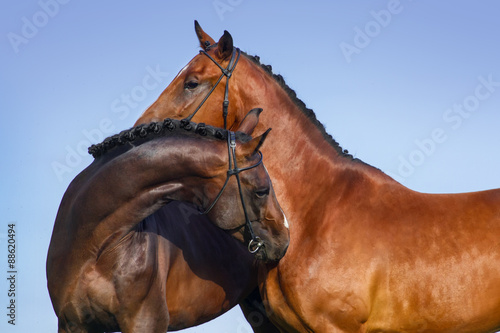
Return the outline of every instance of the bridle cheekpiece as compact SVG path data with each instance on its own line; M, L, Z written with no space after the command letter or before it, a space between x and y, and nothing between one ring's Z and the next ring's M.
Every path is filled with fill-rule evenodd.
M229 101L228 97L229 89L229 80L237 64L240 57L241 52L238 48L234 48L228 66L225 68L220 65L208 52L209 50L217 45L217 43L210 45L209 41L205 41L206 46L204 50L200 50L200 53L204 54L217 65L220 69L222 73L218 79L215 84L201 102L192 114L187 117L186 120L190 121L202 106L212 93L218 85L223 78L226 77L226 82L224 98L223 105L223 109L224 129L227 129L227 120Z
M241 169L237 167L236 150L236 144L235 133L231 131L227 131L228 143L228 153L229 165L225 182L218 194L208 208L200 214L208 214L216 204L222 195L232 175L235 176L238 186L240 197L245 218L245 224L250 234L251 239L248 245L248 249L252 254L257 252L264 244L263 240L259 237L255 235L250 219L249 219L243 195L239 174L244 171L255 168L261 164L263 159L262 153L259 151L260 156L259 161L255 164Z
M228 145L229 167L224 185L212 203L202 214L208 214L218 201L222 195L229 181L230 177L234 175L237 181L241 201L245 217L245 224L250 234L251 239L248 245L248 249L252 254L257 252L264 244L263 240L254 233L247 211L243 195L239 174L240 172L254 168L262 163L262 154L259 150L260 157L259 161L254 165L240 169L237 167L236 154L236 141L234 132L228 131L227 135L228 139ZM224 129L227 129L227 120L229 101L228 97L229 89L229 81L242 53L239 48L234 48L229 62L226 68L223 67L207 52L218 44L216 43L212 44L208 41L205 41L205 46L204 50L200 50L200 53L206 55L212 62L218 66L222 73L212 88L197 107L192 114L188 116L185 120L190 121L195 115L207 100L223 78L226 77L226 82L222 113L224 122Z

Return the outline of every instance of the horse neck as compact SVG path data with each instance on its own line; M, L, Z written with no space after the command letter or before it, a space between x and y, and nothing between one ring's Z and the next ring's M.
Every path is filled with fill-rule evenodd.
M76 186L80 193L74 198L85 211L93 212L89 214L83 214L78 223L80 227L77 231L84 239L90 237L92 242L98 247L105 241L109 242L109 237L118 238L132 228L138 223L158 209L169 200L195 201L197 197L194 192L195 188L185 184L185 180L192 176L196 175L196 167L201 156L207 157L204 161L211 160L210 156L218 157L221 151L213 152L208 146L215 150L214 145L203 145L189 144L189 141L183 140L186 144L179 145L179 140L170 140L160 144L148 142L117 156L113 156L108 160L105 155L100 159L95 161L84 173L88 179L86 185L80 188ZM101 200L95 200L96 196Z
M272 128L270 136L262 148L265 164L272 179L278 199L290 222L294 227L290 229L297 230L300 225L306 228L306 224L298 222L294 225L294 220L303 221L321 221L321 219L312 219L310 215L313 208L318 212L323 212L327 206L332 205L342 197L343 191L356 186L361 191L366 191L382 183L393 182L391 178L374 168L341 152L340 148L328 141L318 127L289 96L287 92L268 74L259 68L253 75L249 74L245 76L246 84L255 88L246 90L244 99L248 104L244 107L244 111L258 106L264 109L259 119L259 124L254 133L260 133L268 128Z

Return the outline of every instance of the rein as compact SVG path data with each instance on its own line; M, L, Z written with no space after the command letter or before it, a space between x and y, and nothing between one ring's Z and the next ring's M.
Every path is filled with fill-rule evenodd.
M222 73L218 79L215 84L201 102L192 114L185 118L186 120L190 121L199 110L215 89L223 78L226 77L226 82L224 99L223 104L223 109L224 129L227 129L227 119L229 102L228 98L229 86L229 80L237 64L240 57L241 52L238 48L234 48L228 66L224 68L211 56L207 52L211 48L217 45L217 43L208 46L204 50L200 50L200 53L204 54L211 60L221 69Z
M210 206L204 211L199 214L208 214L219 200L223 193L232 175L236 177L241 201L245 217L245 224L250 234L251 239L248 245L248 249L251 254L256 253L264 244L263 240L254 233L247 211L243 195L239 174L243 171L255 168L261 164L263 159L262 153L259 150L260 157L259 161L254 165L240 169L237 165L236 154L236 144L235 133L231 131L228 131L228 146L229 166L225 182L218 194Z

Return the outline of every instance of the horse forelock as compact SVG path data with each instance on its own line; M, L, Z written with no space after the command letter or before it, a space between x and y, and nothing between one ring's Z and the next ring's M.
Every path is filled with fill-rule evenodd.
M327 142L341 155L346 157L353 158L353 156L349 154L347 150L342 149L340 145L326 130L325 126L317 119L316 115L312 109L308 108L304 102L298 98L296 92L287 85L282 75L273 73L271 65L265 65L260 62L260 57L256 55L252 56L242 51L243 55L261 68L278 83L281 88L286 92L288 96L293 102L303 113L316 127L321 133Z
M185 120L168 119L158 122L153 122L146 124L141 124L104 139L101 143L91 145L88 149L89 154L96 158L103 155L114 148L120 146L142 139L141 144L158 137L181 134L187 136L202 136L219 140L227 140L228 132L223 129L207 125L203 123L196 123ZM236 140L243 142L248 142L252 137L244 133L236 132Z

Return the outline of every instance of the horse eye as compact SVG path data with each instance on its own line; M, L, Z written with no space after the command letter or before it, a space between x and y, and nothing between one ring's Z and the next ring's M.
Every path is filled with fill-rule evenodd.
M185 83L184 86L185 89L192 90L196 88L199 84L197 81L189 81Z
M269 196L270 190L269 188L265 188L267 189L263 189L255 191L255 195L259 198L263 198L267 196L268 194Z

